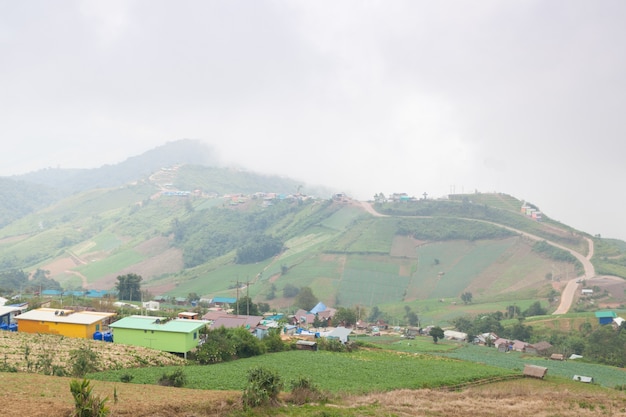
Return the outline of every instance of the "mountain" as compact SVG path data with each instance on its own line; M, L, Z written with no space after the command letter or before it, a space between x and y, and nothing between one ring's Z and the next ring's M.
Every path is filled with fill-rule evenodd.
M63 192L67 195L96 188L104 188L121 186L133 181L143 178L164 167L186 164L210 166L217 166L217 158L209 147L196 140L184 139L182 140L172 141L137 156L133 156L118 164L110 165L105 165L99 168L89 169L70 169L50 168L12 177L15 179L30 183L46 186Z
M405 308L418 308L421 317L449 318L454 315L499 310L513 303L524 308L538 300L548 307L564 289L564 284L582 273L580 258L590 255L598 273L626 277L626 243L593 237L543 216L539 220L521 212L523 207L538 211L538 207L505 194L483 194L451 195L444 200L412 199L403 196L377 197L377 202L362 202L314 188L287 178L261 175L241 170L191 163L210 160L211 153L202 155L192 140L169 144L115 166L84 171L83 180L64 170L49 170L9 179L27 189L50 190L51 205L45 200L24 206L25 215L9 220L0 230L0 289L3 275L17 269L33 272L40 268L66 289L112 289L118 275L136 273L143 277L142 287L154 295L186 297L193 293L203 297L248 295L254 300L287 310L296 309L290 290L307 286L325 305L379 307L397 318L405 314ZM623 304L624 292L618 285L594 301L608 306ZM460 295L471 293L471 302L466 305ZM185 161L186 149L198 160ZM10 194L2 194L2 201L10 201ZM594 243L595 253L590 253L589 240Z

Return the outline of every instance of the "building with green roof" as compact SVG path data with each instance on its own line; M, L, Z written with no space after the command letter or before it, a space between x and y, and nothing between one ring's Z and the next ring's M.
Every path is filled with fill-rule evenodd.
M133 315L123 318L109 325L113 331L115 343L146 347L168 352L186 355L190 351L197 347L200 339L200 332L209 322L202 320L178 319L169 320L157 317Z
M600 325L610 324L614 321L612 320L617 317L616 313L613 311L598 311L594 313L596 314L595 315L598 320Z

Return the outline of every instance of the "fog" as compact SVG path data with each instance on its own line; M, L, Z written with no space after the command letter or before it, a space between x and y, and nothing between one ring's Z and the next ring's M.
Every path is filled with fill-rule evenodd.
M626 240L626 225L620 216L625 198L618 186L624 178L626 64L626 4L622 1L459 1L437 2L415 1L176 1L45 1L0 2L0 132L4 149L0 174L7 176L47 167L84 168L119 162L172 140L184 138L200 139L215 148L224 162L260 172L286 175L310 184L328 185L363 200L377 193L404 192L418 196L440 197L452 192L503 192L534 203L548 216L589 233Z

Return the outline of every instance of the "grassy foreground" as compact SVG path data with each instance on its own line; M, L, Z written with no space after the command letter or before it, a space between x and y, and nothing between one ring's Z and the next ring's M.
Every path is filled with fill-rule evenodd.
M461 392L443 392L429 389L417 390L401 390L360 395L333 396L328 403L296 406L290 404L286 395L281 395L281 406L243 411L240 402L241 392L196 390L148 385L93 381L94 393L100 396L108 396L112 416L155 417L223 417L260 416L309 417L424 416L457 417L476 415L483 417L525 417L529 416L560 417L580 416L585 417L626 416L626 393L567 381L550 379L546 380L523 379L514 381L497 383L469 389ZM0 396L5 414L34 417L68 417L73 407L69 386L70 378L21 373L0 374Z

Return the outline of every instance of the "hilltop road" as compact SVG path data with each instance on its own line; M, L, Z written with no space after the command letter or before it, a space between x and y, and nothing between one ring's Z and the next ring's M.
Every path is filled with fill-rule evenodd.
M595 269L590 260L593 256L594 252L594 247L592 239L586 238L589 247L587 257L574 250L559 244L529 233L496 223L486 221L477 219L465 219L467 220L493 224L519 234L530 239L538 241L545 241L551 245L570 253L583 265L584 271L583 275L569 280L562 292L559 307L555 310L553 314L558 315L567 313L571 306L575 298L576 291L579 285L579 281L591 279L596 276ZM369 213L378 217L388 217L388 216L377 212L368 201L362 201L360 205Z

